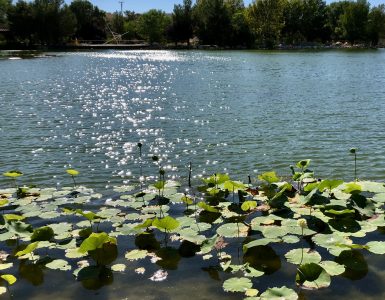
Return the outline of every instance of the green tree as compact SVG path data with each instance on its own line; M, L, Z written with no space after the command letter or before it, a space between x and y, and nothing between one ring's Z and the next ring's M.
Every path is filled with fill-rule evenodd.
M368 19L369 9L369 3L365 0L357 0L357 2L351 2L345 7L344 12L340 17L339 21L342 31L342 37L352 43L359 41L366 41L366 32Z
M172 16L172 22L168 30L168 33L171 39L176 42L181 41L185 41L189 44L189 40L193 34L193 29L192 6L192 0L184 0L182 5L174 5L174 8Z
M10 29L14 38L16 42L20 42L29 46L30 44L35 42L34 38L35 34L35 29L34 14L32 4L21 0L20 0L13 6L12 6L8 13L8 20L10 25Z
M171 22L171 19L164 11L152 9L147 12L143 14L139 17L138 24L138 30L142 37L146 39L150 44L157 43L163 43L166 39L166 31Z
M340 23L341 16L344 12L346 7L350 5L350 1L341 1L337 2L334 2L328 5L327 8L327 26L330 32L332 40L338 40L343 38L343 30Z
M327 22L327 12L326 3L322 0L303 0L303 7L302 28L302 32L306 40L309 41L321 40L324 41L328 39L330 35L330 33L326 26Z
M0 0L0 25L6 25L7 23L7 15L11 7L12 1L10 0Z
M196 4L194 7L194 18L196 26L196 32L199 38L203 44L207 44L223 46L228 44L229 35L231 31L231 21L224 0L197 0Z
M381 5L372 8L370 12L368 17L367 32L368 39L372 45L377 45L380 37L385 35L385 5L381 3Z
M247 19L246 13L246 9L245 9L243 0L226 0L224 2L230 22L230 29L229 35L227 39L227 44L233 46L250 46L252 42L252 37Z
M92 3L87 0L75 0L71 2L69 7L72 13L75 15L77 23L75 35L77 39L92 40L104 40L106 37L106 29L105 12L101 11L98 7L92 5Z
M284 2L283 0L256 0L248 7L248 18L250 26L256 38L256 43L261 46L267 48L273 48L279 41L281 31L284 26L284 20L283 16Z
M285 4L283 15L284 21L284 26L282 29L282 34L284 38L286 43L291 44L296 44L300 43L306 39L303 34L303 30L304 7L304 0L288 0Z

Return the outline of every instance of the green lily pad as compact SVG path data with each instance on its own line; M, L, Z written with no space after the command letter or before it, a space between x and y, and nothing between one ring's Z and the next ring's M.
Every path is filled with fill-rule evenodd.
M217 234L221 236L228 237L246 237L249 229L247 226L242 223L227 223L222 225L217 229Z
M66 271L71 270L71 267L68 262L62 259L57 259L45 265L46 267L50 269L57 270Z
M266 300L270 300L275 299L275 300L279 299L292 300L296 300L298 299L298 295L295 291L284 286L279 288L277 287L270 288L265 291L265 292L261 294L260 299Z
M320 254L316 251L308 248L303 248L305 249L294 249L286 253L285 256L288 262L299 265L313 263L319 263L322 259Z
M287 233L287 228L279 226L262 226L262 230L261 231L264 237L272 239L275 238L285 236Z
M302 287L309 289L318 289L327 287L330 285L331 281L330 275L319 265L315 263L308 263L298 267L297 272L296 279L296 283Z
M318 264L331 276L335 276L343 274L345 272L345 268L344 266L333 261L323 261Z
M135 260L143 259L144 258L148 255L148 251L147 250L143 250L135 249L131 251L130 251L125 254L125 258L132 261Z
M252 287L252 283L250 279L248 278L243 277L239 278L233 277L235 278L230 278L224 281L223 285L223 289L228 292L245 292Z
M321 192L323 192L325 189L330 191L335 188L339 186L345 182L342 180L323 180L318 187L318 190Z
M385 242L379 241L371 241L367 243L366 246L368 246L368 250L373 253L382 255L385 254Z
M385 193L377 193L379 194L375 194L372 199L374 202L379 203L385 203Z
M115 272L124 272L126 269L126 265L124 264L116 264L111 266L111 270Z
M198 204L198 208L199 207L205 210L206 211L216 213L220 212L219 211L219 210L203 202L199 202Z
M235 181L229 180L224 183L223 188L229 190L231 192L238 192L240 190L245 190L247 188L242 182L238 181Z

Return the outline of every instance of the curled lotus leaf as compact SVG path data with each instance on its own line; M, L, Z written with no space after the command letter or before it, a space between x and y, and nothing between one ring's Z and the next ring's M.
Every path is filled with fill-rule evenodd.
M66 170L67 174L68 174L72 176L77 176L79 173L80 172L74 169L68 169Z
M0 199L0 207L5 205L9 203L9 200L7 199Z
M242 203L241 208L244 211L248 211L256 208L257 206L257 202L255 201L246 201Z
M10 274L4 274L6 275L1 275L0 277L4 280L10 285L12 285L17 281L16 277Z
M279 288L277 287L270 288L265 291L265 292L261 294L260 299L266 300L275 299L295 300L299 299L297 293L293 290L284 286Z
M84 240L80 246L78 251L81 253L84 253L98 249L103 247L103 244L108 243L117 244L116 238L112 237L110 237L107 233L103 232L99 233L92 233L89 237Z
M180 223L175 219L169 216L167 216L165 217L160 219L156 218L153 220L152 225L156 227L161 230L171 231L177 229L180 225Z
M35 243L31 243L26 246L24 250L19 251L14 255L18 257L19 257L33 252L37 247L39 242L33 242Z
M4 173L3 172L3 176L14 178L16 178L23 175L23 173L21 171L17 170L11 170L9 171L8 171Z
M250 279L248 278L243 277L239 278L235 277L234 278L230 278L224 281L223 285L223 289L228 292L245 292L252 287L252 283Z
M274 171L269 171L271 172L266 172L258 176L258 179L262 181L265 181L270 184L272 183L279 182L279 179Z
M206 211L216 213L220 212L219 211L219 210L203 202L199 202L198 205L198 206Z

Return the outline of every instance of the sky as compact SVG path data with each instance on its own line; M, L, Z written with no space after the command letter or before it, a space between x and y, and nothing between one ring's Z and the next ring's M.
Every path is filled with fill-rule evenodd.
M183 0L90 0L93 4L97 6L101 9L105 11L110 12L120 11L120 2L118 1L123 1L123 11L128 10L134 11L138 13L142 13L154 8L155 9L159 9L169 13L173 11L174 4L179 4L183 3ZM385 3L385 0L369 0L369 1L373 7L379 4ZM250 4L253 0L243 0L246 6ZM326 0L326 3L335 2L335 0ZM70 3L72 0L65 0L65 2Z

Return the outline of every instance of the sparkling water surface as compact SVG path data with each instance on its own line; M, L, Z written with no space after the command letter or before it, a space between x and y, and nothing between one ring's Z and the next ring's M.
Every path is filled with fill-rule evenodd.
M195 181L199 182L199 177L217 172L229 172L234 178L246 181L249 174L254 178L262 172L274 169L282 176L289 176L289 166L299 160L310 158L317 177L350 180L354 177L353 157L348 153L351 146L358 149L358 174L360 178L383 181L385 177L385 50L359 51L278 52L244 51L104 51L56 53L54 57L18 60L0 59L0 172L15 169L23 171L22 183L43 186L65 186L73 183L65 171L69 167L80 170L77 182L102 192L104 188L117 184L137 182L140 173L138 141L143 144L143 173L150 182L157 174L158 166L150 159L154 155L158 155L168 177L186 182L189 162L192 162ZM26 284L14 291L16 300L28 295L28 299L78 299L91 296L98 299L186 299L193 295L198 299L243 299L239 294L227 294L222 291L221 281L215 280L215 271L208 267L203 273L201 257L181 260L177 272L171 272L167 281L158 285L135 274L116 275L113 284L96 291L85 290L69 273L47 271L43 284L37 287ZM340 277L333 278L331 288L314 292L302 291L303 299L381 299L385 294L383 286L385 263L380 256L368 256L367 260L370 270L364 279L353 281ZM259 280L258 285L263 289L280 284L293 285L293 266L283 261L280 271ZM1 177L0 187L8 187L10 183L7 178ZM288 250L276 247L275 251L281 256ZM66 289L56 289L59 284Z

